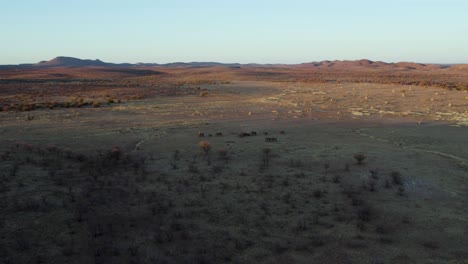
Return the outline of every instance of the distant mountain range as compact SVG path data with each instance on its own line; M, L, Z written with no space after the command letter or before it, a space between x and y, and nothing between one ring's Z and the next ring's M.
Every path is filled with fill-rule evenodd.
M26 64L12 65L0 65L0 67L16 67L39 68L69 67L148 67L155 66L178 67L198 67L221 66L239 66L242 64L235 63L231 64L227 63L207 62L189 62L191 63L177 62L164 64L152 63L138 63L134 64L128 63L112 63L104 62L98 59L95 60L75 58L71 57L60 56L47 61L41 61L37 63Z
M138 63L134 64L128 63L110 63L104 62L98 59L94 60L60 56L48 61L42 61L38 63L13 65L2 65L0 68L44 68L67 67L153 67L157 66L166 67L202 67L225 66L231 67L250 66L279 66L300 67L329 69L362 68L372 68L385 67L411 69L436 69L449 68L453 65L431 64L424 64L409 62L388 63L380 61L374 61L363 59L362 60L328 61L314 62L290 65L291 64L251 64L229 63L207 62L191 62L187 63L183 62L177 62L164 64L152 63ZM456 65L456 68L465 68L466 65Z
M70 57L57 57L53 59L48 61L42 61L33 65L33 66L40 67L77 67L98 66L109 66L109 63L104 62L98 59L95 60L81 59Z

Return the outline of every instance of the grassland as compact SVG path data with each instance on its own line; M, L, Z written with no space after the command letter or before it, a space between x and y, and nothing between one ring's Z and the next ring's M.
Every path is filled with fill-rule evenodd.
M468 259L467 243L468 163L468 94L464 89L463 71L426 70L336 69L315 70L290 67L257 67L152 68L125 70L97 68L65 68L1 72L0 93L0 177L0 260L5 263L373 263L465 263ZM276 142L266 142L265 138L274 138Z

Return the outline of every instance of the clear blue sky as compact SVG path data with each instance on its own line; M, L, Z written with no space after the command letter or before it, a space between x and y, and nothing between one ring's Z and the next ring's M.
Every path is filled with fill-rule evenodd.
M277 63L294 63L325 60L365 59L391 61L408 61L446 63L468 63L468 0L462 0L282 0L61 0L0 0L0 64L13 64L47 60L57 56L68 56L116 62L148 62L201 61Z

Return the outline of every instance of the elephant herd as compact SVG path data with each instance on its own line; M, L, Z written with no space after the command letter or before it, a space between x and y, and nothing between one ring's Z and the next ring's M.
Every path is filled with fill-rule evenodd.
M240 138L253 136L257 136L257 132L255 131L252 131L248 132L240 132L238 135ZM265 137L265 142L278 142L278 139L275 137ZM217 137L222 137L224 133L220 132L216 132L215 135ZM203 132L198 132L198 137L205 137L205 133ZM208 137L212 137L214 135L212 134L207 134ZM285 133L284 131L280 131L280 134L284 135ZM268 132L264 132L264 136L268 136Z

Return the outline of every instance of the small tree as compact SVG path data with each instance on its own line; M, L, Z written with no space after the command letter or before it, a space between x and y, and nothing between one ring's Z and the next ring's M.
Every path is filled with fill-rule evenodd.
M224 149L220 149L218 152L218 155L219 159L226 161L228 160L228 151Z
M207 141L200 141L198 144L203 151L205 155L209 155L208 154L211 149L211 144Z
M173 159L176 161L178 161L180 158L180 151L179 150L175 150L173 155Z
M392 171L390 175L393 183L397 185L403 185L403 182L401 173L397 171Z
M111 159L118 160L120 159L123 153L122 149L120 147L116 146L112 148L109 154Z
M362 165L364 160L366 159L366 156L364 154L360 153L354 155L354 159L356 160L358 165Z

